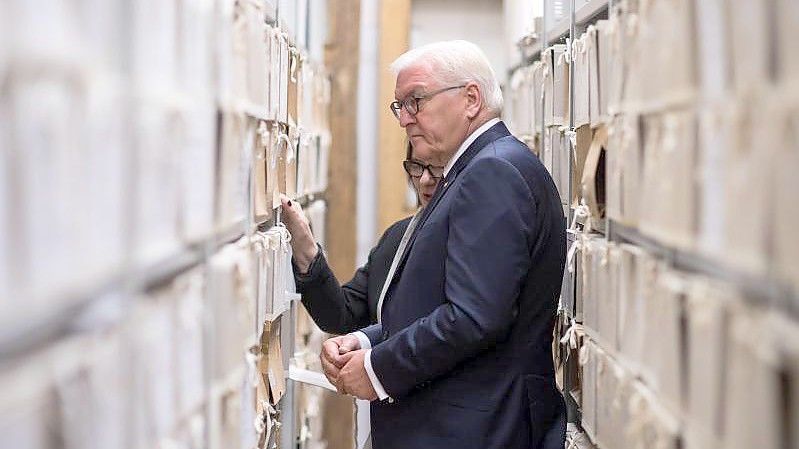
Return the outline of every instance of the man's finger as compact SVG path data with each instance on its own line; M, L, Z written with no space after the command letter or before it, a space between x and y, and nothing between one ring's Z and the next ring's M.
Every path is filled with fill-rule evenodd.
M343 354L359 349L360 345L359 342L347 339L342 342L338 349L339 354Z
M323 344L322 351L322 357L332 362L338 358L339 354L339 346L335 341L329 340Z
M339 369L343 369L347 364L353 358L356 353L356 351L352 351L339 355L337 358L337 365Z
M323 364L323 372L325 376L329 381L335 385L340 382L340 371L334 366L330 364Z

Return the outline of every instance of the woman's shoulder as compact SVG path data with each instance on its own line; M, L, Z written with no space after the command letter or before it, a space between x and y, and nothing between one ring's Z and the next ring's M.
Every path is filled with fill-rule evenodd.
M378 245L379 246L383 244L388 244L392 242L396 242L398 244L405 232L413 216L409 216L398 221L389 226L384 232L379 240Z

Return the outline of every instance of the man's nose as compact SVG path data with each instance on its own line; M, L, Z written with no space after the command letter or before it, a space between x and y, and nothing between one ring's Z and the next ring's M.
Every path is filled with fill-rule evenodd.
M399 122L401 127L404 128L410 124L415 123L415 116L411 114L403 107L399 111Z
M425 169L422 174L422 175L419 182L425 185L432 185L436 183L436 178L430 175L429 170Z

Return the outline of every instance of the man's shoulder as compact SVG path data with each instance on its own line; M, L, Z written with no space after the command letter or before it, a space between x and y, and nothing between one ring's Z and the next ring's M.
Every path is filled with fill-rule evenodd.
M528 146L513 136L509 135L496 140L492 142L488 145L487 151L483 151L474 159L500 159L511 163L511 165L516 165L519 163L536 163L538 159Z

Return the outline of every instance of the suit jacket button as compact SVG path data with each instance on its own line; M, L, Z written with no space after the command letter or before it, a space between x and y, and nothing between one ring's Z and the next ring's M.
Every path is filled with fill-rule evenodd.
M389 338L389 334L388 331L384 331L382 334L383 339L386 340Z

